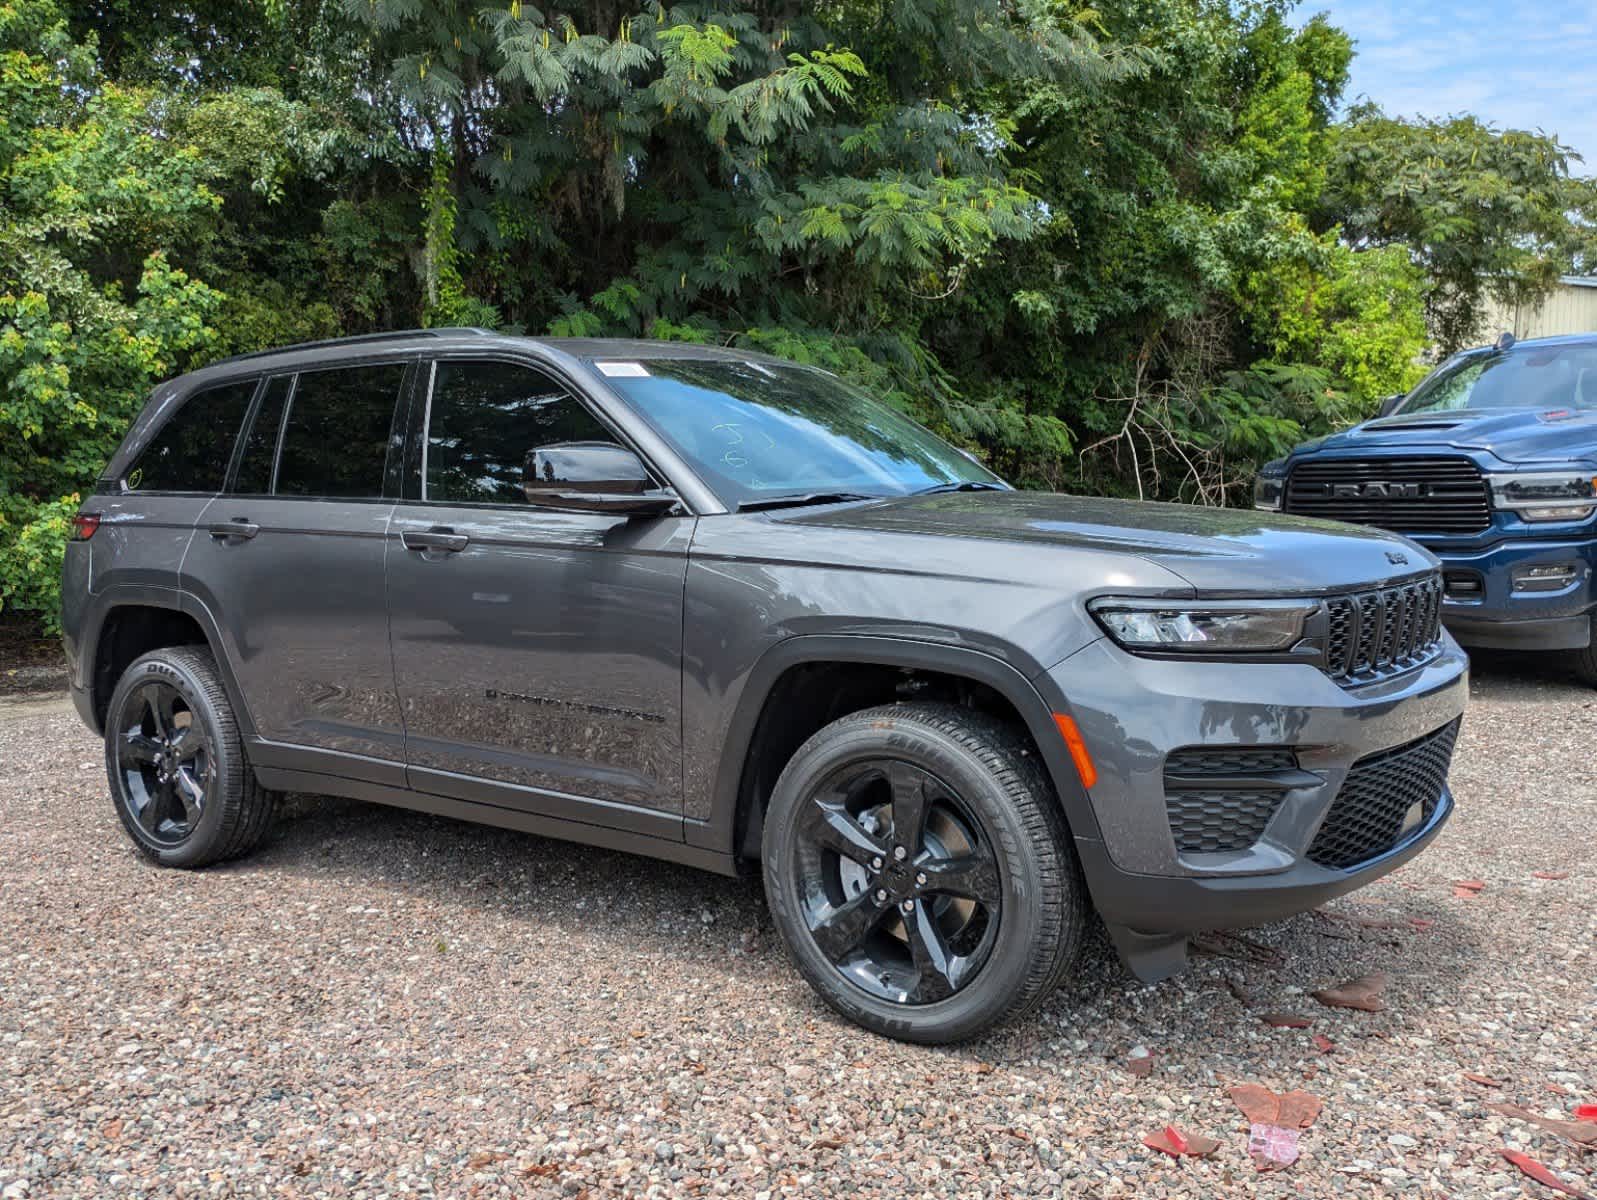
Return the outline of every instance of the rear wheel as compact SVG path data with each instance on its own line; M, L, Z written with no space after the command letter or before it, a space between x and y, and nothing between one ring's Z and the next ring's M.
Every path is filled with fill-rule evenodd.
M908 704L865 710L827 725L799 749L775 786L764 829L764 879L772 914L801 973L831 1007L871 1030L908 1041L938 1043L966 1039L1031 1010L1057 985L1075 958L1084 925L1083 890L1056 800L1026 741L990 716L948 705Z
M261 788L247 762L237 724L211 655L203 648L186 646L158 649L136 660L124 673L111 697L105 727L107 772L117 814L140 852L164 866L194 868L241 856L253 848L265 834L273 813L275 795Z

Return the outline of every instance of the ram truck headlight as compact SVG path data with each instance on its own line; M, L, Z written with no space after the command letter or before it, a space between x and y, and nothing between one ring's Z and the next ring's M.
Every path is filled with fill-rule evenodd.
M1253 504L1256 509L1279 512L1282 508L1287 473L1285 460L1275 460L1264 465L1255 478L1253 488Z
M1089 604L1094 616L1112 638L1128 651L1145 653L1264 654L1292 650L1304 637L1305 622L1319 609L1319 602L1288 600L1190 601L1103 597Z
M1589 517L1597 507L1597 479L1590 468L1573 467L1569 470L1494 474L1486 476L1495 507L1513 512L1525 521L1578 521Z

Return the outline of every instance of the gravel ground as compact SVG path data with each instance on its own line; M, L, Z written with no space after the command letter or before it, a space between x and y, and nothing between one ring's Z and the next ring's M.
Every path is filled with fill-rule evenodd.
M1500 1158L1503 1146L1524 1150L1585 1190L1597 1192L1597 1155L1486 1107L1505 1100L1554 1116L1597 1098L1597 881L1594 695L1550 674L1482 663L1454 775L1461 810L1435 847L1402 872L1333 907L1259 932L1162 986L1132 983L1099 948L1037 1017L973 1045L936 1051L883 1042L833 1018L786 965L756 883L343 800L304 800L253 859L197 874L153 869L134 854L110 811L98 746L63 705L0 701L0 922L0 1195L627 1196L951 1195L1552 1197ZM1257 1178L1245 1151L1246 1125L1225 1090L1243 1081L1314 1091L1326 1102L1291 1170ZM1375 970L1391 973L1383 1013L1323 1009L1305 993ZM1139 1140L1168 1123L1221 1140L1214 1158L1173 1160L1145 1151ZM1278 1010L1310 1017L1310 1029L1270 1028L1258 1015ZM1125 1069L1136 1047L1156 1056L1146 1078ZM1483 881L1477 896L1455 896L1454 880Z

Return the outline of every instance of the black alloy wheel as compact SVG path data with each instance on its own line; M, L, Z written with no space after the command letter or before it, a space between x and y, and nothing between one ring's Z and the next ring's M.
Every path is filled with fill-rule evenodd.
M819 949L843 976L867 992L898 1004L925 1004L949 998L979 972L993 946L1002 916L1002 888L996 858L978 823L945 782L914 764L894 759L869 759L841 770L806 797L793 848L802 888L804 918Z
M121 789L140 828L159 846L175 847L191 836L202 818L211 781L214 756L209 739L183 695L171 683L152 679L127 694L116 720L115 746Z
M794 754L774 786L761 836L765 889L775 923L798 969L825 1002L853 1021L887 1036L928 1044L962 1041L1034 1009L1054 988L1073 964L1087 913L1084 891L1059 803L1026 732L980 711L946 704L905 702L849 714L819 730Z

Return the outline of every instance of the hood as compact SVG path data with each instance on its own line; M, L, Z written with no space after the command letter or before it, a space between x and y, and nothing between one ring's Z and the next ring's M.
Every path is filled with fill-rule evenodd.
M1206 594L1259 595L1350 591L1413 575L1437 565L1430 553L1394 534L1337 523L1251 511L1019 491L986 491L902 497L853 506L772 514L775 519L796 524L897 533L927 538L926 553L941 563L958 563L950 539L972 539L1034 549L1083 550L1131 555L1160 566Z
M1294 451L1294 457L1310 451L1334 450L1355 453L1367 449L1447 449L1489 452L1508 464L1542 465L1597 458L1597 410L1498 410L1438 412L1377 418L1340 433L1305 444Z

